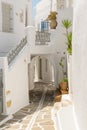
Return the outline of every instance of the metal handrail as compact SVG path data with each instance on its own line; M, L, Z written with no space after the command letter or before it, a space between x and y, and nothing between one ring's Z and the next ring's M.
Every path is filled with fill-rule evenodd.
M49 41L50 43L50 33L47 31L36 31L36 35L35 44L38 45L47 45L48 43Z
M26 37L22 39L20 43L21 44L19 44L14 48L7 54L8 65L12 62L19 53L27 43L27 37Z

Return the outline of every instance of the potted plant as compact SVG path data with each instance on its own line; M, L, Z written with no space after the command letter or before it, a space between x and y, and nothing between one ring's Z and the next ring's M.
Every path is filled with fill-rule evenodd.
M65 36L66 36L66 40L67 50L70 55L72 54L72 32L70 31L69 30L72 25L71 21L67 19L63 20L62 19L62 24L66 31Z
M63 93L63 92L66 93L68 92L68 83L67 74L64 69L64 65L65 55L65 51L64 54L63 52L64 56L62 56L59 62L59 64L62 70L63 78L61 82L59 84L60 91Z
M57 12L55 11L51 11L49 15L48 16L47 20L51 21L50 22L50 28L52 29L56 29L57 25L57 20L56 22L57 16Z
M68 51L67 56L67 63L68 77L68 82L69 90L69 94L73 93L72 92L72 33L69 29L71 28L72 24L72 22L70 20L66 19L64 20L62 20L62 24L66 31L65 35L66 37L67 53Z

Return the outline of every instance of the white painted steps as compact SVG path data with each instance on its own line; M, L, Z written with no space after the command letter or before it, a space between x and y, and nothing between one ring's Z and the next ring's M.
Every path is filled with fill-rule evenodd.
M52 111L53 118L55 125L55 130L77 130L76 125L74 118L73 109L73 105L72 105L70 96L66 94L67 95L63 95L62 98L61 102L59 102L55 103L54 107Z

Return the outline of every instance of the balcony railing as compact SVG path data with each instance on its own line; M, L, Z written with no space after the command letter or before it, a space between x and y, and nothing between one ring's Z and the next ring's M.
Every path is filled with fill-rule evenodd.
M36 31L36 37L35 44L38 45L48 45L48 44L50 41L50 33L46 31Z
M23 40L21 40L20 44L19 44L9 52L7 56L8 62L9 65L15 58L23 48L27 43L27 38L25 38L27 37L23 38Z

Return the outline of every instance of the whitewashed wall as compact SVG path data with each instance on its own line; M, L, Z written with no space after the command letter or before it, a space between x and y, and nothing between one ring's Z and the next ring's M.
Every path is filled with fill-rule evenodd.
M57 81L55 86L58 86L58 82L60 82L63 78L61 71L59 67L59 64L58 64L63 52L66 51L66 43L65 45L66 40L64 35L63 34L65 33L65 29L62 26L62 20L67 19L71 20L72 22L73 16L73 9L71 8L67 8L69 9L64 9L58 10L58 26L56 30L51 30L51 41L47 47L46 45L44 46L45 45L39 46L37 45L36 47L35 42L35 29L34 27L30 27L27 29L28 37L28 41L30 44L30 53L33 54L51 54L55 55L54 58L55 58L54 61L56 63L56 67L57 71L56 72L58 71L58 74L54 74L57 76L55 76L56 80ZM65 62L65 70L66 68L66 60ZM29 30L31 30L32 33L31 34Z
M65 45L66 40L66 36L65 38L64 33L66 33L65 27L64 29L62 25L62 20L67 19L72 21L73 19L73 9L71 8L67 8L69 9L59 9L58 12L58 18L57 19L58 25L56 29L57 30L52 30L51 33L52 33L51 36L51 41L54 45L55 52L56 51L64 51L66 48L66 43Z
M52 82L52 65L48 59L45 58L42 58L42 79L43 79L43 81L49 83ZM47 62L47 64L46 63ZM46 70L46 69L48 69ZM46 66L47 65L47 66Z
M71 7L73 7L74 0L65 0L65 2L66 8Z
M34 70L35 60L33 58L29 65L29 90L32 90L34 87L34 81L35 69Z
M39 57L37 55L34 59L35 61L35 73L34 82L40 81L39 80Z
M72 8L69 8L65 9L59 9L58 12L58 20L57 18L58 25L56 29L57 30L51 30L51 41L53 45L54 52L55 52L58 58L57 57L57 62L58 76L59 74L58 78L59 82L63 79L62 71L61 68L58 63L59 63L61 56L63 56L63 52L66 52L66 49L67 47L65 43L66 43L66 38L64 34L66 32L62 25L62 20L67 19L73 21L73 9ZM66 70L66 59L64 65L65 63L65 72Z
M87 2L86 0L82 1L84 0L76 0L74 4L75 8L74 6L74 21L73 26L74 24L73 31L73 53L72 57L73 62L72 69L73 79L72 83L74 84L72 84L73 90L73 96L74 108L75 116L76 116L79 128L79 130L87 130L87 15L86 17L87 11Z
M29 84L28 79L29 81L28 77L29 79L28 74L28 49L26 46L25 48L13 62L10 66L7 66L7 64L5 64L4 82L5 92L10 91L10 93L8 94L4 93L6 94L5 97L6 101L4 102L6 106L6 103L6 102L11 101L11 106L9 107L3 108L7 111L4 113L8 114L12 114L14 113L25 106L29 104L29 97L28 93Z
M4 49L8 46L12 46L19 43L21 39L25 36L25 10L27 2L26 0L20 0L16 1L10 0L5 1L7 0L3 0L1 1L0 2L0 49L2 50L6 50ZM9 3L13 6L13 33L6 33L2 32L2 9L1 4L2 2ZM22 9L23 11L23 22L20 22L20 19L19 14L21 11Z

